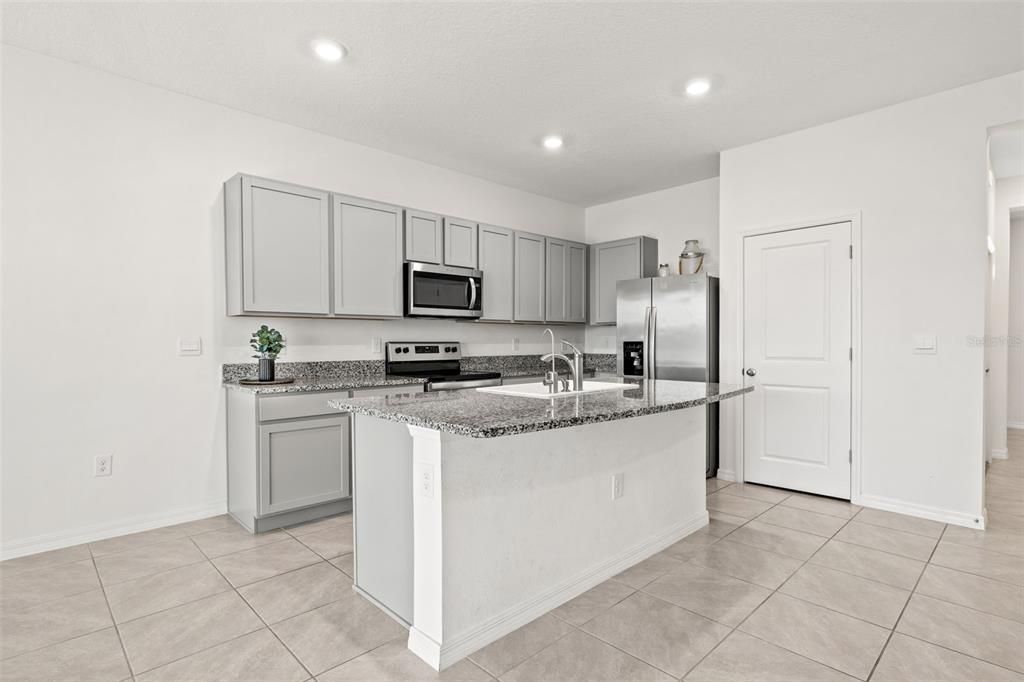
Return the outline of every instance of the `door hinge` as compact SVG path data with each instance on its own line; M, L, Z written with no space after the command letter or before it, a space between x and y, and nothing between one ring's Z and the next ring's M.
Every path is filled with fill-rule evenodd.
M852 463L852 449L851 449L848 451L849 455L849 463L853 464Z
M853 357L853 350L851 346L849 349L849 358L850 362L852 362L854 358Z
M849 257L852 261L853 257L853 246L851 243L849 246Z

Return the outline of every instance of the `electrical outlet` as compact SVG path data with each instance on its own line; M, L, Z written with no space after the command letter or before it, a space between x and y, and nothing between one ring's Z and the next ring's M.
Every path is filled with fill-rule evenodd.
M624 479L624 474L619 473L612 476L612 499L614 500L623 497Z
M519 351L520 347L520 338L518 337L514 337L513 340L513 351Z
M382 353L382 337L373 337L371 343L371 351L374 353Z
M426 498L434 498L434 469L433 465L423 462L417 462L417 484L420 495Z
M110 476L112 472L112 455L99 455L94 458L94 477L101 477Z

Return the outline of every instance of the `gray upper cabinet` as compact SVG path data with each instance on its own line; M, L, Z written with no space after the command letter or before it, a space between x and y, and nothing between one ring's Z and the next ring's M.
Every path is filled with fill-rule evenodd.
M400 207L333 194L333 312L337 315L371 317L401 317L403 313L403 240L402 211Z
M523 232L515 232L515 281L514 320L521 322L544 322L545 316L545 237ZM486 289L487 281L485 276L484 286Z
M477 223L454 218L446 217L444 221L444 264L448 266L463 267L477 269L477 251L478 229Z
M412 261L441 264L443 253L443 227L441 215L406 209L405 214L405 259Z
M584 324L587 320L587 262L588 248L586 244L568 242L566 283L567 309L567 322Z
M551 322L582 323L586 322L586 245L548 237L546 244L546 321Z
M550 322L565 322L567 317L566 285L566 264L568 249L567 243L562 240L546 238L546 292L545 319Z
M589 246L590 262L589 283L589 323L596 325L614 325L616 321L616 286L619 281L653 276L657 275L657 240L649 237L634 237Z
M480 224L478 242L478 267L484 273L483 282L482 307L483 320L512 322L514 316L515 286L514 256L515 250L515 234L513 230Z
M245 175L237 175L225 183L225 212L227 311L229 315L278 313L282 314L327 315L330 307L329 196L326 192Z

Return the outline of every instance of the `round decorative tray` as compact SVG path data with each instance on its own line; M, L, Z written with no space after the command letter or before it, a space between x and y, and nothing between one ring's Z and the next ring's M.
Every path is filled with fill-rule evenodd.
M277 378L269 381L261 381L257 379L239 379L238 383L241 385L264 385L287 384L292 383L296 380L293 378Z

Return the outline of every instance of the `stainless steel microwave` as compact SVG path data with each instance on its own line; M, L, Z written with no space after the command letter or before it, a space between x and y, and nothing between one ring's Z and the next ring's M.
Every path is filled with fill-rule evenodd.
M405 267L405 315L411 317L435 317L480 318L482 314L482 271L466 268L444 266L417 262L406 262Z

